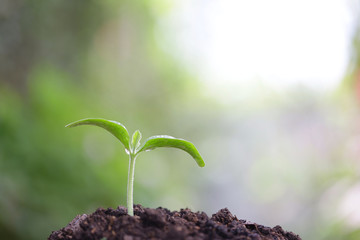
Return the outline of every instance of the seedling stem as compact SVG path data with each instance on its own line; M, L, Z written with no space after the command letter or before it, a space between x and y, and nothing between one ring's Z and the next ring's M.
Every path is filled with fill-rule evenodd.
M130 153L129 156L129 166L128 173L127 192L127 202L128 214L132 216L133 216L133 193L134 177L135 167L136 157L134 154Z

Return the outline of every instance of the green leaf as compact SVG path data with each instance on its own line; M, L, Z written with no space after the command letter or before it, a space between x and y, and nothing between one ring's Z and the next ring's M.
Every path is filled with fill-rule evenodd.
M177 148L185 151L191 155L200 167L204 167L206 165L205 164L200 154L196 148L193 143L190 142L183 139L176 138L169 136L165 135L161 135L159 136L155 136L148 138L145 142L136 153L137 154L143 151L147 151L152 150L159 147L164 147Z
M129 135L127 129L120 123L115 121L98 118L86 118L88 119L84 119L73 122L65 126L66 127L74 127L82 125L92 125L104 128L120 140L120 142L124 145L127 150L129 150Z
M141 132L138 130L136 130L133 134L132 136L131 147L133 153L134 153L136 149L140 146L140 142L142 135L141 137Z

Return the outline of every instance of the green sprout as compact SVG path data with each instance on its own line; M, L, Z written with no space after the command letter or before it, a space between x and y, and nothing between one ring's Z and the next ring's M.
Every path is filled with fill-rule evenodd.
M136 158L139 153L152 150L159 147L166 147L177 148L183 150L191 155L200 167L204 167L205 164L200 154L194 145L190 142L183 139L175 138L170 136L164 135L153 136L146 139L142 146L140 143L141 138L141 134L139 130L135 131L132 136L131 141L130 140L129 134L125 126L118 122L104 119L96 118L89 118L85 119L82 119L66 125L66 127L73 127L83 125L92 125L97 126L103 128L108 131L116 137L124 145L126 153L129 155L128 182L127 183L127 206L129 215L133 216L133 190L134 178L135 162Z

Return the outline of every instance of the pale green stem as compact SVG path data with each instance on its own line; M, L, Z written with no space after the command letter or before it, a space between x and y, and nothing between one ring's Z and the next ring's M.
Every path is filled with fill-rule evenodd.
M128 213L131 217L132 216L134 215L133 210L133 194L134 176L135 164L136 156L131 153L129 155L129 165L128 174L127 193L127 203Z

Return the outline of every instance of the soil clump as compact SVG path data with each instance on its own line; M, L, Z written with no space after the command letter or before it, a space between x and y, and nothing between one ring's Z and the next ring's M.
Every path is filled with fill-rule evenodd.
M128 216L126 207L119 207L115 209L110 208L106 209L100 208L90 215L83 214L76 217L65 227L52 233L47 240L117 240L121 239L125 240L162 239L171 239L178 240L182 239L191 240L199 240L206 239L211 240L224 239L247 240L302 240L299 236L291 232L284 231L281 226L268 227L258 224L249 222L245 220L238 220L236 216L233 216L229 210L225 208L220 210L209 218L205 212L197 212L195 213L188 209L182 209L179 211L170 211L165 208L156 208L158 209L145 208L140 205L134 205L134 216Z

